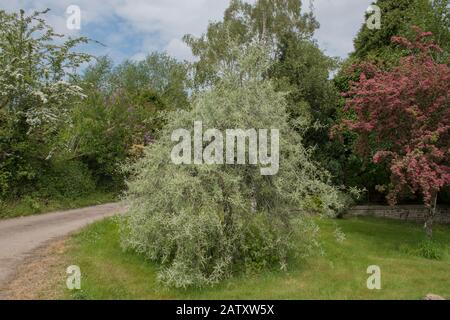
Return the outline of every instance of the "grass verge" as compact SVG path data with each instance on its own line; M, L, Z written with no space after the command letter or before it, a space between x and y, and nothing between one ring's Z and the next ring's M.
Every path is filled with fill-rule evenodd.
M437 294L450 299L450 228L442 226L435 228L436 242L440 244L442 256L440 260L430 260L420 256L420 244L424 237L422 227L416 224L373 218L351 218L340 220L319 220L324 254L312 256L305 260L291 262L289 272L269 271L262 274L237 276L212 288L180 290L165 288L158 283L156 274L158 266L133 253L122 251L120 247L118 227L114 219L110 219L94 224L69 239L64 259L64 264L80 266L82 274L82 291L70 291L65 288L65 283L61 281L52 296L61 299L308 299L421 299L428 293ZM381 269L382 289L372 291L367 289L366 283L369 276L366 269L371 265L378 265ZM345 241L336 241L336 226L345 233Z
M117 201L117 193L97 192L81 198L71 199L61 199L41 200L28 197L12 202L0 203L0 220L3 219L26 216L60 210L73 209L102 204Z

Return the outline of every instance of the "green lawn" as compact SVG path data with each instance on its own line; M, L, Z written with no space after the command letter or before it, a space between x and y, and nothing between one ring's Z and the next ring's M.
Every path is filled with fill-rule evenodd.
M436 238L442 247L443 256L440 261L424 259L417 254L418 243L424 238L422 226L415 224L370 218L350 218L343 220L318 220L325 255L312 256L305 261L293 261L288 272L270 271L260 275L240 275L213 288L181 290L164 288L156 282L157 266L132 253L125 253L120 249L117 225L113 218L93 225L71 238L67 254L67 263L80 266L82 274L82 291L71 292L61 287L61 298L92 299L420 299L430 292L450 299L450 227L436 227ZM368 276L366 272L368 265L377 265L381 267L382 277L382 291L369 291L366 286ZM346 239L342 242L336 241L335 233L336 225L345 233Z
M76 199L54 199L45 201L41 199L25 198L18 201L2 203L0 201L0 219L5 219L26 216L54 211L58 210L73 209L117 201L117 193L98 192Z

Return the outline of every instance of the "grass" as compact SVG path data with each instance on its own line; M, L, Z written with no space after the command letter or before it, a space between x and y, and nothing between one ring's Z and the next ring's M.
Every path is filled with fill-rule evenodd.
M4 203L0 202L0 220L3 219L26 216L60 210L80 208L89 206L102 204L117 201L117 196L115 193L97 192L89 195L74 199L64 199L40 200L29 197L26 197L17 201Z
M65 263L80 266L82 274L82 291L68 291L62 282L58 296L63 299L237 299L421 299L428 293L437 294L450 299L450 227L436 227L436 241L441 244L442 260L428 260L419 255L420 242L424 238L422 227L416 224L372 218L350 218L342 220L318 220L325 255L312 256L304 261L293 261L288 272L271 271L258 275L240 275L212 288L182 290L164 288L157 281L158 266L133 253L121 251L117 224L113 218L94 224L70 239L66 255ZM369 265L379 265L382 273L382 290L367 290L366 281L369 276L366 272ZM334 235L337 226L345 233L345 240L339 243Z

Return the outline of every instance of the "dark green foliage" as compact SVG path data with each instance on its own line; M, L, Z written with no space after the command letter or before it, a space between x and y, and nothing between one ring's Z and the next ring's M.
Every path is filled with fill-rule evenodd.
M105 97L97 93L91 93L84 103L76 108L72 114L73 124L64 131L61 136L62 141L69 141L67 152L73 157L78 159L85 163L99 183L119 187L123 185L123 175L119 167L131 156L140 156L133 152L139 152L138 147L146 145L152 141L155 131L162 124L154 124L158 119L158 110L163 109L164 105L153 92L147 91L138 96L135 102L117 94L109 98Z
M113 93L119 90L126 95L137 95L141 94L142 90L151 90L155 92L165 105L175 109L184 109L188 107L188 100L185 88L187 79L187 68L184 63L181 63L164 53L159 53L155 52L150 54L143 60L138 62L126 61L109 72L109 78L106 82Z
M91 177L91 173L86 165L78 161L72 161L64 159L51 161L47 166L42 168L42 170L36 180L36 191L37 197L49 199L74 199L83 197L95 191L96 187L95 180Z
M439 45L448 50L450 41L450 28L449 0L380 0L375 4L380 7L382 20L380 30L370 30L364 23L354 41L355 46L355 50L352 56L359 59L372 58L381 58L382 61L390 60L395 62L395 59L404 54L396 46L391 43L392 36L414 36L414 32L411 31L411 26L415 25L425 31L429 31L433 33L433 40Z
M354 41L355 49L353 56L360 58L365 58L371 53L375 51L379 53L386 47L391 47L391 37L399 35L404 25L409 25L412 23L411 18L410 11L415 10L417 0L380 0L375 4L381 8L381 16L382 20L381 25L381 29L377 30L370 30L364 23L362 26L359 33Z
M298 0L259 0L253 5L240 0L232 0L224 15L223 21L210 23L205 34L198 38L191 35L185 35L184 40L191 48L194 55L200 59L194 63L194 88L211 85L217 78L213 67L219 63L233 63L233 55L230 49L230 44L239 45L247 44L256 39L263 39L272 46L271 50L276 51L278 42L288 35L292 35L295 41L310 39L319 25L311 13L301 13L302 1Z
M260 272L266 269L276 266L282 265L284 257L283 256L284 244L280 241L279 232L280 229L289 234L291 230L268 214L262 213L256 213L250 216L248 222L244 227L242 237L246 241L242 243L241 261L242 267L246 272Z
M156 138L164 125L164 114L168 111L187 107L187 95L184 88L186 77L186 71L184 65L164 54L154 53L147 57L144 61L136 62L127 61L115 68L109 58L105 57L99 58L95 64L88 67L83 78L83 85L87 93L88 97L72 111L72 125L64 130L60 139L62 144L66 143L68 148L67 152L87 165L98 183L116 188L122 188L125 178L120 166L129 160L135 160L143 154L144 146L151 144Z

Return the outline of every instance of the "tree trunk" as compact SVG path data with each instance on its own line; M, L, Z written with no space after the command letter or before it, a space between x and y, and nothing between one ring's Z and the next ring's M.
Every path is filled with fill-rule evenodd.
M228 197L225 185L222 177L219 177L219 184L222 191L223 200L222 201L224 213L224 232L229 235L232 229L233 222L232 215L232 208L230 203Z
M258 206L257 201L257 194L255 185L253 184L252 188L251 201L251 212L256 214Z
M432 239L433 235L433 227L434 219L436 214L437 200L437 193L433 196L433 200L432 205L429 209L425 224L425 230L426 234L429 239Z

